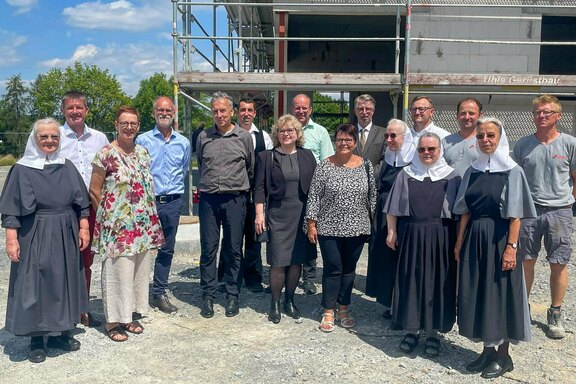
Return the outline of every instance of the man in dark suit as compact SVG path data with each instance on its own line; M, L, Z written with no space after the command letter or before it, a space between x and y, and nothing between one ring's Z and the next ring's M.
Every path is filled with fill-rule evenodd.
M362 157L370 161L374 168L375 179L379 181L379 175L382 162L384 158L385 147L386 141L384 137L385 132L385 128L373 124L372 120L375 110L375 106L376 102L372 96L368 94L362 94L354 99L354 112L357 118L358 136L358 144L354 150L354 154Z

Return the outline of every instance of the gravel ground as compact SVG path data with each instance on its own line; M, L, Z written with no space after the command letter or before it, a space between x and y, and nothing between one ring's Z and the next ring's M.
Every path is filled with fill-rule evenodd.
M324 334L317 329L320 316L320 295L307 296L297 289L295 300L304 317L298 321L285 317L276 325L266 321L270 298L268 294L243 291L240 297L240 316L226 319L223 307L226 299L222 296L216 300L214 319L200 318L199 255L190 242L182 241L178 245L170 278L172 302L180 308L176 314L168 315L152 309L142 321L146 331L141 335L132 335L126 343L114 343L105 336L102 329L91 329L78 326L76 333L83 346L79 351L70 353L49 349L47 361L40 364L29 363L26 358L29 339L14 336L3 330L10 260L0 250L0 345L4 354L0 357L0 383L74 383L83 382L106 383L225 383L298 383L302 382L405 383L484 383L480 376L467 374L464 366L476 357L483 347L459 336L456 328L444 336L441 355L433 360L424 356L422 344L412 356L404 356L397 347L402 337L402 332L386 330L390 323L381 317L382 307L364 294L367 256L365 251L360 261L352 306L358 325L351 333L338 326L332 334ZM564 305L566 338L558 341L548 339L544 334L549 296L547 263L539 262L531 301L533 341L510 347L516 369L495 381L502 382L539 383L574 383L576 372L576 346L573 332L576 313L575 287L571 280ZM100 295L100 263L94 265L91 310L99 319L103 319ZM569 264L570 276L574 275L574 261ZM0 231L0 245L4 245L4 231ZM319 283L322 270L320 265L318 279Z

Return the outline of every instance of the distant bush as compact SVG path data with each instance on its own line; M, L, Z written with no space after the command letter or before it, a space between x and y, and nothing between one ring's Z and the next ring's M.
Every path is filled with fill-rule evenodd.
M13 155L3 155L5 156L0 156L0 166L11 166L16 163L17 160L16 159Z

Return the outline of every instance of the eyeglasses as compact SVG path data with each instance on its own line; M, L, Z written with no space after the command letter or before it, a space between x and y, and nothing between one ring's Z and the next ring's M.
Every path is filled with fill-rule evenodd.
M40 141L46 141L49 139L56 141L60 140L60 135L51 135L43 134L37 136Z
M418 107L416 108L412 108L411 107L410 112L415 113L423 113L434 108L430 107Z
M559 113L558 111L540 110L536 111L533 111L532 113L534 117L538 117L541 115L548 118L549 117L550 117L554 114Z
M338 143L352 144L354 143L354 139L349 138L343 139L345 138L338 138L335 140L337 144Z
M397 137L402 135L403 134L389 133L391 134L386 133L385 132L384 137L386 141L389 138L393 139L393 140L397 138Z
M374 108L366 107L358 107L357 106L356 111L361 112L367 112L367 113L375 111L374 110Z
M132 128L138 128L140 124L139 122L118 122L118 125L122 128L126 128L129 126Z
M428 153L433 153L439 148L437 147L418 147L417 150L419 153L430 152Z
M173 114L174 112L174 110L170 109L161 109L155 108L155 111L160 113L163 114Z
M294 134L295 133L295 129L291 128L289 129L283 129L278 131L278 134L281 135L288 135L290 136Z
M484 134L480 134L482 133L476 135L477 140L481 140L485 138L483 137L487 137L489 139L494 139L496 138L496 134L492 132Z

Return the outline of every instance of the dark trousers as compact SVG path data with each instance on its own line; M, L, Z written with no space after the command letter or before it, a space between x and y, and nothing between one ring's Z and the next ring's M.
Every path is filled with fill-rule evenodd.
M155 260L154 269L153 285L152 294L155 296L164 295L168 287L168 279L173 258L176 239L182 205L182 198L177 198L169 202L162 204L157 201L156 204L157 211L160 221L165 239L165 244L159 249Z
M95 224L96 214L95 210L90 205L89 211L89 215L88 219L89 225L90 241L88 247L81 252L82 260L84 268L88 297L90 297L91 276L92 274L91 267L93 263L94 258L94 254L91 249L91 246L93 238L93 233Z
M220 237L220 230L222 226L223 236L221 255L224 263L224 280L228 296L238 296L239 292L238 281L242 256L242 243L246 211L246 194L215 194L201 193L199 208L201 253L200 260L200 280L203 299L215 297L217 289L217 270L216 259Z
M344 305L349 305L351 300L351 295L355 278L355 269L363 248L367 236L345 237L318 236L323 262L322 291L322 307L325 309L335 309L337 304Z
M240 275L241 277L238 282L240 287L243 280L247 287L248 286L262 284L262 278L263 268L261 258L261 243L254 241L255 235L255 203L248 201L247 204L246 218L244 226L244 255L241 265ZM218 263L218 280L219 282L223 280L225 268L223 256L221 254Z
M305 281L309 281L314 282L314 281L316 277L316 272L317 260L318 259L314 258L303 263L302 272L302 280Z

